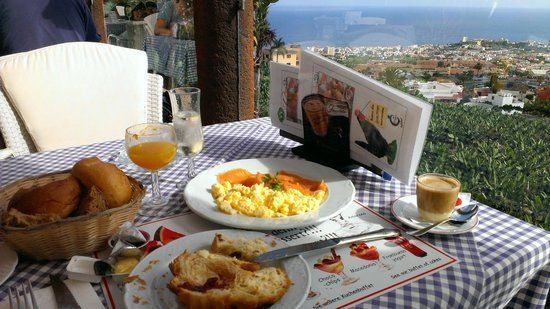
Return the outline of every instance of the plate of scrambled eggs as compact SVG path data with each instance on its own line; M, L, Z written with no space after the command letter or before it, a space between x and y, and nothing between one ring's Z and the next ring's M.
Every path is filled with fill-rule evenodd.
M184 197L189 208L201 217L219 224L242 229L269 230L301 227L322 222L340 213L354 199L355 189L351 181L335 170L319 164L303 160L270 158L260 158L234 161L219 165L201 173L189 182L184 191Z

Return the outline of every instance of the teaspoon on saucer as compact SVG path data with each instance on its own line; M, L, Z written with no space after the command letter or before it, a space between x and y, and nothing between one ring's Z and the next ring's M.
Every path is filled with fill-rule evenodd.
M451 214L449 218L446 219L433 224L429 226L419 230L411 231L407 232L408 235L415 236L421 236L425 234L432 229L438 226L447 222L450 222L454 224L463 224L469 221L472 217L476 215L478 211L478 203L471 204L456 208Z

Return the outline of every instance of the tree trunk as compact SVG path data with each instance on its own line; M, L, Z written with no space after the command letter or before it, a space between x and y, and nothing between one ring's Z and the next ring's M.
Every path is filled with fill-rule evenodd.
M106 30L104 14L104 10L103 6L104 2L103 0L94 0L91 7L91 11L93 20L97 30L97 33L100 35L101 39L102 44L107 42L107 34Z
M254 94L253 41L253 25L252 0L245 1L244 11L240 10L238 0L203 0L194 2L194 15L197 61L198 83L201 90L201 111L203 123L209 124L234 121L253 118L254 114ZM239 14L241 29L239 37L238 25L237 14Z
M252 0L246 0L244 3L244 10L240 10L241 27L239 31L241 40L241 56L240 79L240 120L256 118L255 112L254 99L255 92L254 79L254 25L253 2Z

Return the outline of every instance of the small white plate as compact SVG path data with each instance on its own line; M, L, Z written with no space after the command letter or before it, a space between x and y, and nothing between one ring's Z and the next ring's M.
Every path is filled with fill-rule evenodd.
M18 263L18 256L16 252L4 243L0 243L0 286L12 275L14 270Z
M189 208L199 216L216 223L232 227L251 230L267 230L297 228L319 223L339 214L347 205L351 203L355 195L355 189L352 182L336 170L319 164L304 160L271 158L261 158L257 159L248 159L229 162L214 167L199 174L188 183L184 191L185 200ZM227 214L218 210L211 194L211 186L217 182L217 174L236 168L243 168L253 173L257 172L274 174L282 170L290 172L309 179L323 180L326 184L328 189L327 196L317 209L303 214L279 218L259 218L236 214L234 215Z
M433 223L425 222L419 218L416 201L416 195L411 195L402 197L393 202L391 209L392 213L399 221L408 226L415 229L421 229L428 226ZM455 225L448 223L443 224L430 230L428 233L447 235L452 235L465 233L471 231L479 224L479 220L477 215L462 225Z
M289 246L276 237L259 232L236 230L214 230L194 234L177 239L157 249L148 255L135 267L130 276L138 276L146 282L140 285L139 280L135 280L125 285L124 301L127 308L184 308L177 300L177 296L168 289L167 285L173 277L168 266L171 261L185 251L192 252L202 249L209 249L216 233L220 233L232 238L243 238L250 239L263 238L271 250ZM292 283L285 295L269 308L275 309L280 308L298 308L305 300L311 284L310 272L304 259L299 256L286 259L273 265L282 268L288 275ZM271 247L272 240L277 244Z

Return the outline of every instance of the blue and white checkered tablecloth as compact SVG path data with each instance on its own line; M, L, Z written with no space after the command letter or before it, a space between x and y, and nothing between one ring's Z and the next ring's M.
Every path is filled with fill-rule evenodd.
M455 236L427 235L422 238L459 258L460 263L358 305L363 308L380 307L393 308L397 307L416 308L544 308L550 285L550 233L487 206L480 208L480 224L474 232ZM296 143L279 136L277 129L271 126L267 118L205 127L205 149L195 158L198 172L227 161L256 157L294 157L290 150ZM23 177L70 168L80 158L93 155L112 162L123 145L121 140L30 155L0 162L0 186ZM356 199L393 220L390 210L390 203L401 196L414 193L414 187L395 180L387 181L361 167L346 174L354 183L357 190ZM187 211L181 192L176 189L176 183L186 179L186 165L180 164L160 173L162 193L171 198L171 203L162 209L142 207L136 220L141 223L150 221L154 219ZM48 274L63 274L67 262L63 261L37 263L30 261L21 261L17 267L14 275L0 287L0 301L5 298L9 286L30 279L36 288L49 284ZM148 174L127 168L128 173L146 184L150 183ZM106 299L97 284L95 287L101 298Z

